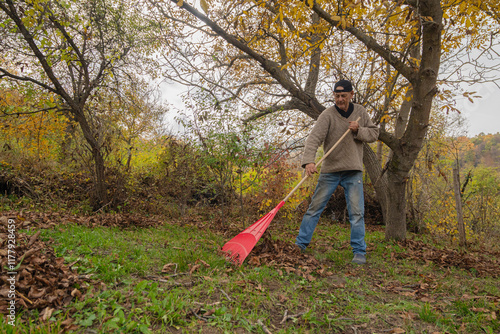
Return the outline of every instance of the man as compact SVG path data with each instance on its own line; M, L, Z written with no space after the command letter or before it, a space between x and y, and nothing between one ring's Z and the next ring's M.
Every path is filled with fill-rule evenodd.
M352 262L359 264L366 264L363 182L363 142L373 142L377 140L379 132L377 127L373 123L363 106L351 103L354 94L352 84L347 80L339 80L334 87L334 93L335 105L324 110L318 118L306 142L302 165L309 176L317 172L315 158L318 147L323 143L325 153L329 150L347 130L351 129L351 134L345 137L331 154L324 160L318 182L309 207L302 221L299 233L296 239L296 244L303 252L309 244L321 214L339 184L344 188L351 227L351 245L354 255ZM357 118L361 117L358 123Z

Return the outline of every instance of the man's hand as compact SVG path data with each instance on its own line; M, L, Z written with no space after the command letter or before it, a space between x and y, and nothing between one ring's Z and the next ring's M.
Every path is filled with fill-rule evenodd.
M350 121L349 124L349 129L355 134L357 134L359 127L359 123L356 121Z
M310 163L306 165L305 168L306 175L310 177L311 176L316 173L317 173L317 171L315 163Z

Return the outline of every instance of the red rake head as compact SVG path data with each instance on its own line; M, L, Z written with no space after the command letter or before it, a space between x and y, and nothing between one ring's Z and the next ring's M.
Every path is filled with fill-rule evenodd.
M237 235L222 247L222 251L226 255L227 259L236 265L241 265L245 259L254 247L267 228L278 211L284 204L286 202L282 201L266 215L249 227Z

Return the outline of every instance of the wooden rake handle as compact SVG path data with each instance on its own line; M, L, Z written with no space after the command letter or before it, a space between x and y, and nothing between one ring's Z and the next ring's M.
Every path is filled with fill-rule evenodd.
M351 130L349 128L328 151L323 156L316 164L318 168L322 163L330 154L339 144L348 134ZM293 194L296 190L300 188L300 186L310 177L306 174L302 179L288 195L284 198L283 202L286 202ZM361 117L356 118L356 122L360 122L359 121Z

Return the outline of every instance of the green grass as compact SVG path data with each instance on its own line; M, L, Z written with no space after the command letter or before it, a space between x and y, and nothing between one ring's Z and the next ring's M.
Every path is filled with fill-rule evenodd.
M93 274L106 283L117 282L131 276L159 275L164 264L177 263L177 272L185 272L197 260L203 260L215 268L225 266L225 262L216 252L217 244L221 242L221 238L212 234L207 236L199 234L195 227L181 227L173 225L166 225L160 228L148 229L136 229L122 230L118 228L95 227L91 229L76 224L53 230L45 230L42 236L49 236L57 240L64 240L64 243L54 244L57 256L63 256L68 263L77 262L74 268L83 274ZM203 265L200 272L207 272Z
M132 228L124 229L100 227L91 228L75 225L63 225L42 232L42 239L51 240L58 256L62 256L82 275L92 275L92 281L86 286L79 287L85 294L81 300L75 300L67 309L56 311L48 322L39 323L37 311L24 312L17 317L17 332L42 333L59 333L64 320L71 316L78 328L77 332L110 333L264 333L259 320L273 333L333 333L356 332L383 333L399 328L408 333L495 333L500 331L498 316L499 285L496 278L479 278L462 269L440 269L432 264L392 259L393 253L405 251L398 244L384 241L383 231L371 232L366 236L369 247L368 266L354 266L350 262L352 256L349 246L349 228L342 225L323 224L319 226L309 252L325 265L334 275L309 280L284 270L266 266L254 267L245 262L239 269L229 265L218 253L219 248L227 239L205 228L185 225L167 224L153 228ZM285 224L281 228L285 231L279 237L291 238L294 227ZM0 332L13 333L12 328L1 318ZM169 273L161 273L165 264L171 264ZM414 295L411 286L425 287ZM285 312L289 315L299 315L282 322ZM275 236L279 234L276 225L271 228ZM196 264L197 269L189 273Z

